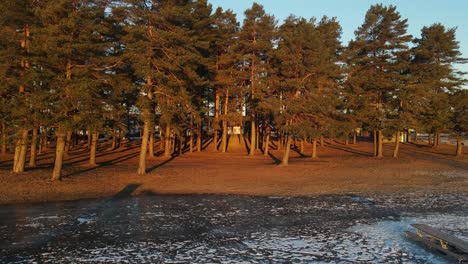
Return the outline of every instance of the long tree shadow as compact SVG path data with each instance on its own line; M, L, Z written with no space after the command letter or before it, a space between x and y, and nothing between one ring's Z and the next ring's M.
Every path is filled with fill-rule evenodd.
M81 163L85 161L89 160L89 156L81 156L83 155L78 156L70 157L70 154L65 160L65 164L68 165L72 165ZM134 146L134 147L127 148L122 150L105 152L103 153L98 153L96 154L96 158L101 158L106 156L113 155L124 152L132 151L133 149L138 148L138 146ZM133 155L135 153L133 153L129 155ZM125 157L128 156L127 154Z
M312 157L310 155L306 155L301 152L300 149L299 149L296 147L291 147L291 150L295 151L300 157L298 158L308 158Z
M466 170L468 170L468 163L464 161L447 158L446 156L453 157L455 156L445 155L439 155L439 153L435 153L430 151L416 151L407 149L404 147L400 150L403 154L407 155L411 155L413 157L424 160L434 162L440 163L445 165L449 165L449 166Z
M98 162L97 166L95 166L80 170L64 175L63 178L67 178L79 175L80 174L95 170L99 168L104 167L110 166L124 161L129 160L139 155L139 153L134 153L132 154L110 160L102 162Z
M139 188L142 184L140 183L131 183L127 185L127 186L112 197L111 200L120 199L130 197L135 190Z
M204 142L202 144L202 150L204 150L212 143L214 139L212 138L211 138L204 140Z
M155 170L156 169L161 167L172 161L176 158L176 155L172 155L174 156L170 156L172 157L166 160L161 163L155 165L151 167L147 168L146 172L149 173Z
M275 165L279 165L281 162L281 160L275 156L270 152L268 152L268 156L270 156L274 162Z
M334 149L341 150L345 152L361 155L365 156L369 156L371 157L373 156L372 153L364 152L366 151L361 151L354 149L353 149L349 147L345 147L329 144L331 143L326 143L326 146Z

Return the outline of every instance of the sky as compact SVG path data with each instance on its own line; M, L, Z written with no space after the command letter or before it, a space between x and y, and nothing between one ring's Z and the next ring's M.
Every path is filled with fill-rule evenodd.
M381 3L385 5L392 5L396 6L398 11L403 19L408 19L408 33L419 38L422 27L431 25L435 23L441 23L447 28L457 27L456 36L462 53L462 57L468 57L468 0L383 0L379 1L365 0L255 0L207 0L212 4L214 10L220 5L224 10L231 9L237 14L239 22L242 23L244 11L252 6L254 2L263 5L267 13L275 16L279 24L291 14L301 17L308 18L315 17L319 19L325 15L329 17L336 17L342 27L342 42L345 46L354 36L354 32L364 21L365 14L371 5ZM458 69L468 73L468 64L455 66Z

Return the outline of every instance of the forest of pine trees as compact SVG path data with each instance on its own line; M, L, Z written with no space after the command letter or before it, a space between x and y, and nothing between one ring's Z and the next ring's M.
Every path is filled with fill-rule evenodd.
M114 150L135 126L140 129L141 147L137 173L146 174L146 158L155 155L155 128L160 129L162 155L169 157L185 151L202 151L205 142L210 141L211 151L228 152L229 128L234 124L241 127L249 155L268 154L270 141L275 140L284 154L281 164L287 166L292 142L311 142L313 147L312 159L317 157L317 144L323 144L324 138L356 142L356 131L366 131L374 141L374 156L383 157L382 144L385 137L397 137L406 132L409 140L418 141L409 132L430 134L429 143L438 148L441 133L449 133L458 139L457 156L462 154L462 135L468 131L468 94L462 74L453 65L466 62L461 56L454 29L437 23L422 28L420 37L407 34L408 21L401 17L395 6L374 5L369 8L361 26L355 30L355 38L346 45L341 42L341 27L337 19L327 17L306 19L292 15L280 23L260 5L255 3L244 14L244 19L240 24L231 10L213 9L207 0L18 0L0 2L0 154L14 153L13 173L22 173L26 167L35 167L37 155L49 147L55 147L55 160L52 179L60 180L64 157L79 141L88 144L90 166L95 165L98 137L107 136ZM399 140L395 140L393 157L398 157ZM275 137L270 137L270 130L275 130Z

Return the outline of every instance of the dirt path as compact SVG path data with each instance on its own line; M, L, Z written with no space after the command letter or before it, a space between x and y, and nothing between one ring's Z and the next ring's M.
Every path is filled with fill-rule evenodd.
M371 157L372 144L364 142L356 145L346 145L335 143L318 148L319 159L313 161L308 155L311 151L311 146L307 144L303 155L296 150L291 152L290 167L278 167L275 162L281 158L282 152L273 148L269 156L259 154L250 158L242 151L237 150L233 153L215 153L210 151L188 154L169 159L160 157L148 159L148 174L144 176L136 175L136 170L139 147L138 142L134 141L115 151L106 150L107 145L103 145L97 156L98 166L87 166L87 151L83 149L73 150L66 159L63 182L53 182L48 179L52 172L53 152L49 151L39 157L38 167L28 169L25 173L18 175L10 173L11 163L11 156L0 157L0 204L13 203L51 201L113 196L123 192L136 195L146 193L169 194L187 194L191 193L299 196L325 194L362 193L429 192L468 192L468 158L455 158L452 153L454 147L443 145L439 150L435 151L424 145L402 144L400 159L391 158L393 145L386 145L384 151L386 158L378 159Z

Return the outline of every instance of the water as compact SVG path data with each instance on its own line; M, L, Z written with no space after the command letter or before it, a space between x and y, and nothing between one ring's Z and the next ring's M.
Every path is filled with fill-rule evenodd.
M390 195L361 196L355 195L286 198L270 197L188 195L184 196L160 196L150 195L135 197L118 196L105 199L45 204L0 206L0 263L106 263L110 262L131 263L281 263L285 262L306 263L447 263L448 259L429 252L404 238L403 231L411 229L410 223L426 223L450 232L464 239L468 239L468 196L463 194L455 195L394 194Z

